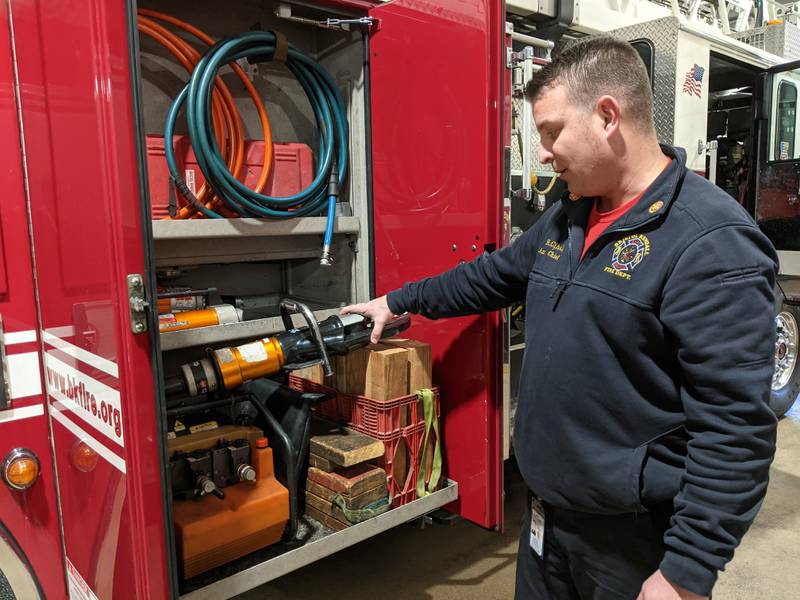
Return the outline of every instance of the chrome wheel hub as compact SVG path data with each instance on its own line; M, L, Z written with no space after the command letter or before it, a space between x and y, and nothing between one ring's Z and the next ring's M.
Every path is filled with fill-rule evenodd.
M790 312L779 312L775 319L776 327L775 360L775 367L772 384L772 390L780 390L788 384L794 371L797 361L798 327L796 319Z

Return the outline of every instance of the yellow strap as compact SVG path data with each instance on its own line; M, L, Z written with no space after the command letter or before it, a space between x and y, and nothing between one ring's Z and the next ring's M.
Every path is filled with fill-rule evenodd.
M423 405L425 428L424 440L419 459L419 472L416 484L416 491L418 499L426 496L437 490L442 470L442 462L440 438L438 418L436 413L435 398L432 389L422 389L417 392L418 399ZM429 475L427 470L428 466L425 459L431 431L435 432L435 438L432 462Z

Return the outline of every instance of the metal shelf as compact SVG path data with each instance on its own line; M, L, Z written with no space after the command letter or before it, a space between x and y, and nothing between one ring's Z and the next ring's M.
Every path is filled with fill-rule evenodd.
M276 316L267 318L180 331L169 332L160 334L160 345L162 351L166 351L199 346L208 346L220 343L251 338L263 337L285 330L281 318ZM339 307L314 311L317 321L322 320L330 316L339 314ZM300 314L296 314L292 316L295 326L299 327L304 326L305 322Z
M317 257L321 251L321 238L324 234L327 219L323 217L305 217L293 219L275 220L249 218L219 219L157 220L152 223L157 266L175 266L221 262L232 262ZM359 217L340 216L335 219L334 234L359 234L362 228Z
M333 533L248 568L191 592L181 596L181 600L211 600L228 598L254 588L397 526L417 518L458 499L458 484L448 479L444 488L430 495L338 532Z

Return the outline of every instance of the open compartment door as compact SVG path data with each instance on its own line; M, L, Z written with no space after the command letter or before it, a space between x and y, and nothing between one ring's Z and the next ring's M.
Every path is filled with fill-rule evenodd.
M800 262L798 258L800 249L800 125L798 121L798 103L800 99L800 60L777 66L764 73L761 93L759 161L755 216L760 227L778 249L781 259L781 273L786 274L800 275Z
M498 247L502 201L502 79L504 44L503 2L447 3L423 3L398 0L370 11L380 24L370 40L374 215L375 293L380 296L406 282L437 274ZM408 335L432 344L434 356L434 383L441 386L446 475L459 483L459 500L447 508L485 527L502 528L503 504L500 368L501 330L499 312L477 316L429 321L417 316Z

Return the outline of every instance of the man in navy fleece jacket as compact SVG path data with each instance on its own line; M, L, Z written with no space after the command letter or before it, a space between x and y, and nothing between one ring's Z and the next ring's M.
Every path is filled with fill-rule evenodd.
M715 186L687 169L683 150L658 144L653 124L651 90L645 68L632 46L603 36L575 42L536 75L527 90L541 139L541 161L552 164L571 191L512 245L434 277L410 283L380 298L342 310L364 314L375 322L374 339L391 316L408 311L436 319L498 309L526 299L526 342L514 439L516 457L531 496L535 525L543 519L543 551L531 539L531 511L525 516L518 555L516 599L595 600L695 600L709 597L717 577L756 515L765 494L775 441L776 420L767 404L773 367L773 293L777 258L773 247L741 206Z

